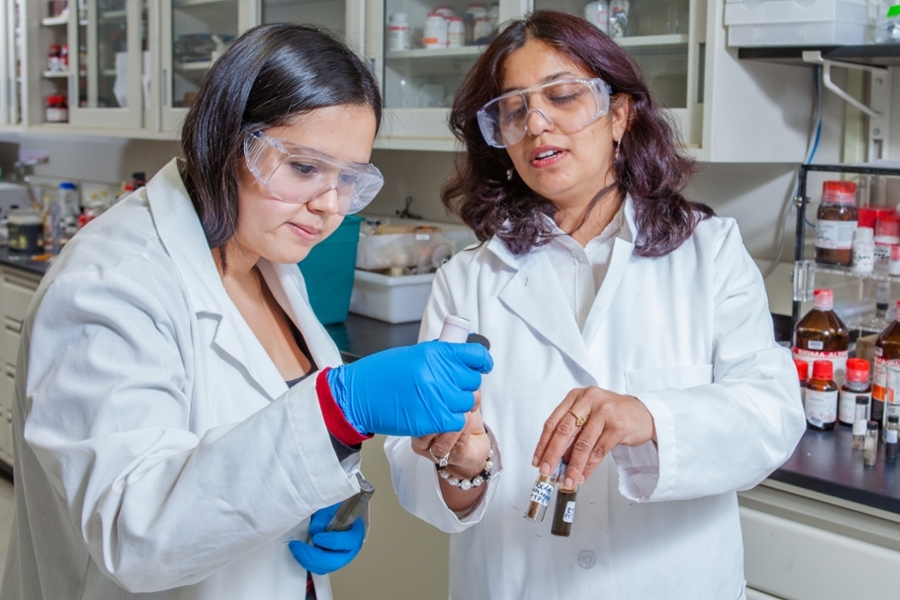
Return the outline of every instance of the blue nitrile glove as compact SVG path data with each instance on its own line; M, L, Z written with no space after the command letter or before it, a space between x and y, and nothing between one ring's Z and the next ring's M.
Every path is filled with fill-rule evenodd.
M350 563L357 555L362 547L365 535L365 524L360 516L349 530L325 532L325 528L337 511L341 503L336 504L316 511L312 516L309 528L310 543L293 540L288 545L293 556L306 570L318 575L324 575L340 569Z
M474 404L473 392L481 386L481 374L490 372L493 366L489 352L479 344L430 341L377 353L354 362L328 371L327 378L333 397L349 422L362 434L372 433L414 437L460 430L465 426L465 413L471 410Z

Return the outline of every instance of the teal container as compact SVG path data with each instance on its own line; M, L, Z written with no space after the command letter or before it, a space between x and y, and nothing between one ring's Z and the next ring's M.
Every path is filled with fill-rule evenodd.
M360 225L364 218L348 214L336 231L323 241L314 246L306 258L298 264L306 283L310 304L319 321L325 325L343 322L347 319L353 285Z

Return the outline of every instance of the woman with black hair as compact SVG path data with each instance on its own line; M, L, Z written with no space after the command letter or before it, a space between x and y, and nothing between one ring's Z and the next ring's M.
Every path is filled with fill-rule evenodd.
M257 27L236 40L205 77L182 130L183 159L170 162L150 182L75 235L42 280L23 327L14 408L16 514L1 596L4 600L157 598L218 600L331 598L327 574L351 562L363 543L365 525L360 518L347 532L324 531L339 502L358 491L359 445L374 433L417 436L462 429L483 373L491 370L491 358L480 345L433 342L376 354L343 367L338 350L312 312L297 263L339 226L344 215L361 210L383 186L380 172L368 162L381 115L380 93L368 67L340 42L312 28L283 24Z
M454 599L733 600L744 597L742 546L736 491L756 485L789 457L806 426L790 354L775 342L762 278L743 246L736 224L681 195L693 170L634 62L617 44L591 24L562 12L540 11L506 26L486 49L458 91L451 114L451 127L467 149L443 194L444 205L474 229L482 245L456 256L437 273L419 337L433 339L447 313L467 316L476 330L491 340L496 369L483 380L480 406L462 433L388 440L386 446L400 503L410 512L451 534L450 592ZM571 524L571 537L550 536L549 527L522 519L530 502L541 504L549 497L550 484L534 484L539 473L547 480L563 458L560 486L570 492L557 508L557 521ZM487 456L493 469L487 485L470 485L485 469Z

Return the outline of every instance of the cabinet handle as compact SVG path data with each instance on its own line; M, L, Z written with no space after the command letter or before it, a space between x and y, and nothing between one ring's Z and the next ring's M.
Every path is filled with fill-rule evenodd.
M161 106L167 106L167 70L163 68L162 72L161 81L160 91L161 90Z

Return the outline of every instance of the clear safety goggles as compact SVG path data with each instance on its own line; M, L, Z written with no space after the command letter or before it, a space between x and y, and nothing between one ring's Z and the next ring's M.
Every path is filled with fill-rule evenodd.
M527 133L529 120L533 113L566 134L571 134L581 130L605 115L609 111L611 87L600 78L587 79L567 78L507 93L485 104L477 113L478 122L485 141L492 147L503 148L519 143Z
M243 145L247 167L260 183L277 199L286 203L299 204L306 203L331 190L336 190L338 197L338 214L345 215L355 213L367 206L382 188L384 181L382 174L374 165L344 161L307 147L295 145L286 140L271 137L260 131L248 134Z

